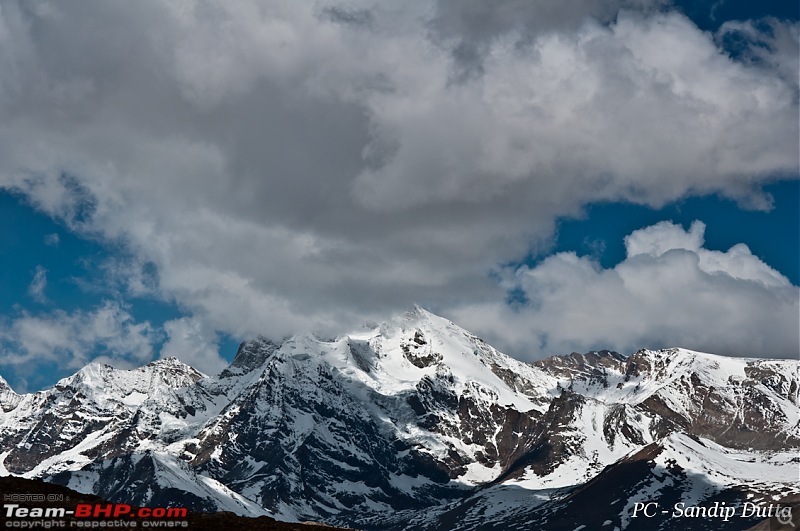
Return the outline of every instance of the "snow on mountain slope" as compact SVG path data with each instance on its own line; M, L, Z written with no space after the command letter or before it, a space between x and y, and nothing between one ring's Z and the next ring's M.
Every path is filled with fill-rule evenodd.
M650 428L654 437L662 437L679 430L707 437L732 447L769 449L775 446L775 439L789 445L800 447L800 364L793 360L772 360L725 357L676 348L657 351L642 350L627 358L614 353L592 353L550 358L534 364L559 379L558 385L575 393L611 404L627 404L654 421Z
M707 439L695 438L685 434L676 433L659 442L663 450L654 460L655 465L667 468L680 469L683 473L695 479L690 489L682 492L681 499L686 505L697 504L703 499L729 488L751 491L751 500L756 502L771 498L780 499L800 492L800 471L798 467L799 457L797 451L775 451L769 452L732 450ZM696 488L697 482L707 484L705 491Z
M56 389L70 387L91 397L100 404L107 400L118 400L130 408L136 409L146 398L158 400L158 393L164 389L176 389L189 386L205 376L198 371L174 358L166 358L132 370L120 370L101 363L90 363L72 376L61 380L56 385Z
M174 502L163 492L180 492L183 499L192 498L192 506L200 510L224 510L251 515L268 514L265 510L210 478L195 474L193 469L166 454L153 453L191 425L198 393L187 392L206 376L173 358L156 361L135 370L121 370L97 363L89 364L73 376L60 380L54 388L40 393L20 396L15 407L0 416L0 433L4 439L3 467L6 473L47 479L118 501L134 502L143 505L160 500ZM195 420L195 427L205 423L207 416ZM139 476L138 487L127 478Z
M556 382L527 365L501 354L481 340L450 322L420 308L416 308L392 323L386 323L374 330L361 334L352 334L345 339L350 352L342 350L344 356L326 358L327 363L349 371L350 375L382 394L389 395L413 389L423 379L452 378L451 386L457 394L481 389L500 406L513 407L519 411L537 410L543 413L546 402L541 398ZM350 359L360 353L369 370L353 371ZM528 385L517 388L511 383L503 379L503 374L512 374Z
M0 435L9 451L3 465L13 474L36 476L48 471L78 466L95 459L100 455L119 454L141 446L141 442L160 435L160 415L167 413L184 414L185 407L180 397L181 390L195 384L204 375L173 358L153 362L144 367L130 371L115 369L109 366L91 363L72 376L59 381L54 388L38 393L19 396L16 407L0 413Z
M680 349L638 352L629 357L606 351L555 357L530 365L511 359L447 320L417 308L386 323L331 340L301 335L279 343L262 338L242 344L232 364L216 377L207 377L176 360L161 360L130 372L93 363L45 392L19 396L0 381L0 473L40 477L129 503L148 504L168 497L191 508L257 514L266 512L288 521L311 519L364 528L451 528L456 514L464 515L464 529L487 527L480 518L523 524L550 518L576 492L614 474L634 492L637 484L655 485L650 473L669 464L630 456L674 454L709 464L707 473L684 474L682 482L721 486L724 492L744 488L736 482L749 473L732 465L731 460L755 459L764 466L775 490L788 480L759 457L777 449L795 451L800 448L799 365L797 361L734 359ZM695 487L673 492L688 497Z
M295 337L278 346L264 340L243 346L229 371L223 372L218 381L199 385L223 390L232 401L192 439L180 447L171 447L207 474L231 485L277 514L328 517L430 504L459 495L464 488L497 478L511 461L526 451L524 433L542 413L556 382L532 368L500 354L476 337L423 310L417 309L369 331L328 341L309 336ZM313 490L312 499L300 493ZM235 432L236 441L225 438Z
M800 492L797 451L747 452L728 449L710 441L681 434L674 434L664 439L646 445L612 463L588 481L569 487L545 488L513 481L491 485L462 499L424 512L408 511L393 516L390 525L380 525L380 517L367 522L370 529L423 530L449 529L454 531L483 530L579 529L676 530L713 529L746 529L764 518L755 514L743 519L742 504L774 504L794 499ZM683 508L692 506L711 507L714 503L734 507L738 516L734 521L725 522L711 518L671 518L677 503ZM635 518L635 504L658 503L657 518Z
M154 451L115 458L107 461L96 461L77 471L64 471L57 474L43 476L49 481L83 492L88 490L113 502L128 503L134 499L143 506L173 506L177 500L190 501L193 508L207 512L228 511L236 514L252 516L269 515L268 511L215 480L196 473L189 465L170 455Z
M18 404L22 397L13 391L9 384L0 375L0 410L7 412L13 410Z

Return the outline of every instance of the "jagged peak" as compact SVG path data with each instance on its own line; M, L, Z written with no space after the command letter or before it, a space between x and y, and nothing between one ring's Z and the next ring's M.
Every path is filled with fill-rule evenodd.
M191 368L188 364L186 364L180 360L176 357L172 356L167 356L169 357L160 358L152 361L145 365L147 367L177 367L179 366Z
M1 376L0 377L0 393L5 393L9 392L15 394L17 394L6 380Z
M401 320L405 321L416 322L446 323L452 325L454 324L452 322L420 306L415 304L411 309L407 310L401 314Z
M758 358L736 357L696 351L678 347L655 350L640 349L628 358L629 363L636 363L664 369L668 367L691 366L695 368L721 369L733 373L741 373L746 366L764 362L769 360Z
M221 377L229 376L236 373L249 372L263 365L279 347L279 345L266 337L260 335L254 339L240 343L237 353L229 367L221 373Z
M183 387L208 377L205 374L175 357L166 357L151 362L135 371L140 371L145 374L149 373L153 376L166 383L171 387Z
M77 387L98 390L108 388L117 388L126 390L143 389L143 385L151 387L156 387L163 385L173 388L185 387L207 376L173 356L152 361L143 366L130 369L117 368L102 361L95 360L89 363L72 375L61 379L56 383L55 389L62 389L66 387Z
M22 396L16 393L11 387L5 379L0 376L0 407L3 411L7 412L15 408L22 398Z
M394 336L398 330L407 331L411 329L419 329L444 335L464 335L470 337L476 337L451 321L428 310L418 305L414 305L412 308L398 314L374 328L373 332L388 337Z
M186 373L190 375L197 375L199 379L207 376L201 372L188 364L175 357L169 356L171 357L162 358L152 361L143 367L135 370L144 370L148 368L157 372L161 372L168 371L173 373L178 372Z
M428 318L429 316L434 315L426 310L422 307L416 304L413 307L405 311L401 314L401 318L409 321Z
M70 376L63 378L57 382L56 387L61 387L67 385L93 381L97 379L105 379L112 371L117 370L105 363L95 360L93 360L78 370L77 372Z

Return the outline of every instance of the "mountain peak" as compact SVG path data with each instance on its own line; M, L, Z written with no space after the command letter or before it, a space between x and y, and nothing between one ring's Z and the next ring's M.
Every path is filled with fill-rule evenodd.
M407 330L413 328L421 329L443 335L464 335L473 337L472 334L445 318L427 310L419 305L414 305L412 308L381 324L376 330L383 335L392 335L391 329L396 329Z
M422 307L416 304L413 307L405 311L402 315L406 320L414 320L422 318L426 318L435 314L433 314Z
M15 408L21 399L21 396L16 393L7 382L5 379L0 376L0 407L2 410L7 412Z
M173 357L153 361L144 366L133 369L119 369L99 361L90 362L73 375L62 379L55 385L56 389L61 389L67 387L78 387L95 393L105 389L110 392L119 391L129 393L134 390L145 392L164 386L175 389L191 385L207 376L192 367Z
M94 362L50 391L19 397L0 379L0 404L5 410L0 431L0 471L53 479L133 504L155 503L158 489L186 497L169 501L195 507L223 507L240 496L250 512L262 508L288 520L317 519L358 528L419 529L423 528L472 529L487 527L486 515L519 518L520 526L502 524L507 529L551 528L546 519L571 498L548 496L555 489L595 498L600 491L614 495L606 505L624 500L608 487L627 477L631 490L646 481L661 489L663 473L675 474L674 488L704 493L690 466L709 464L729 495L772 496L776 493L799 492L786 471L796 452L784 452L786 464L763 452L800 448L800 375L797 362L727 358L680 349L642 350L629 357L608 351L575 353L529 364L507 357L469 332L417 305L384 323L330 340L302 334L276 344L263 336L241 344L231 365L216 377L206 377L174 358L158 359L139 369L125 370ZM686 435L673 446L677 469L661 458L655 471L649 464L667 451L662 442L675 433ZM764 469L773 484L755 483L751 472Z
M184 387L208 376L193 367L185 363L174 357L168 357L152 361L142 368L134 370L145 373L149 372L154 375L158 375L159 378L173 388Z
M201 378L205 376L190 365L187 364L175 357L165 357L167 358L162 358L152 361L143 367L142 369L147 368L157 372L174 372L195 373L201 375Z
M280 346L264 336L259 336L255 339L250 341L242 342L239 346L237 353L229 368L225 369L220 376L249 372L263 365Z
M1 375L0 377L0 393L5 392L9 392L14 393L14 392L10 385Z

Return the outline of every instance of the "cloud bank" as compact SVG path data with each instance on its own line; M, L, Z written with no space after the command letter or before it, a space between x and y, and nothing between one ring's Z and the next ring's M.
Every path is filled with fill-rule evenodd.
M703 248L704 224L696 220L688 231L670 222L663 222L633 232L625 238L627 258L613 268L605 269L589 258L570 253L559 253L547 258L535 267L521 267L507 272L507 282L524 293L526 301L514 307L499 303L468 305L454 312L457 321L486 334L486 338L526 359L534 359L553 354L610 347L626 354L640 348L665 348L677 346L735 356L796 358L800 349L798 288L750 252L745 244L737 244L724 253Z
M0 340L2 344L2 356L4 364L17 367L45 362L57 363L61 366L70 369L80 368L94 359L99 362L108 362L122 368L137 367L151 361L153 354L152 346L158 333L148 322L140 323L121 305L112 301L106 301L101 306L89 311L78 310L71 312L59 310L37 315L24 312L15 318L0 320Z
M416 303L444 310L505 296L489 274L498 264L518 260L551 235L557 217L576 215L587 203L625 200L656 207L691 194L719 193L753 209L770 207L760 185L798 172L797 80L786 76L798 26L778 21L724 27L717 36L699 30L688 18L646 1L497 2L489 17L484 2L317 2L91 1L76 3L3 0L0 21L0 187L16 191L78 233L124 247L131 262L108 267L127 276L117 284L133 286L178 304L204 332L193 335L188 321L170 324L170 341L223 331L237 338L260 333L277 336L308 330L335 331ZM699 249L630 257L626 264L652 261L651 273L680 266L696 282L711 280L727 306L722 279L692 263ZM596 271L582 259L559 256L581 285L599 278L598 291L622 273ZM682 323L664 311L641 323L642 338L666 337ZM735 59L722 46L732 31L749 36ZM628 296L655 297L643 287L636 291L618 279ZM574 332L582 337L611 328L600 325ZM552 337L560 337L562 327L555 321Z

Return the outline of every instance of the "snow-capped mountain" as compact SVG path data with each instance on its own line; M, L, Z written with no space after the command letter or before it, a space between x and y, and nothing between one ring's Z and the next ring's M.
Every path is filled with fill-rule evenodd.
M371 529L471 529L637 527L630 513L636 500L673 499L694 503L786 498L799 493L798 454L800 447L800 362L731 358L682 350L640 351L629 357L606 351L555 357L530 365L511 359L451 322L418 308L392 321L332 340L300 335L278 344L263 338L242 344L230 368L211 378L174 359L161 360L130 372L92 363L47 391L18 396L0 379L0 474L41 478L118 501L143 505L178 503L196 510L226 510L249 515L268 514L284 520L314 520Z

